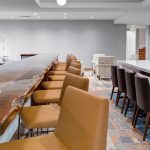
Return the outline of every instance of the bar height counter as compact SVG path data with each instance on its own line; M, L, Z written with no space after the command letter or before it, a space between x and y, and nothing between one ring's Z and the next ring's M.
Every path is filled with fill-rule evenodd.
M31 95L34 90L43 79L45 74L50 69L52 65L52 61L56 58L56 55L46 54L41 54L31 57L18 61L7 64L0 66L0 134L1 136L9 124L13 119L18 112L25 100Z
M120 67L121 66L126 69L129 69L142 74L150 77L150 60L119 60L121 61L117 61L117 63Z

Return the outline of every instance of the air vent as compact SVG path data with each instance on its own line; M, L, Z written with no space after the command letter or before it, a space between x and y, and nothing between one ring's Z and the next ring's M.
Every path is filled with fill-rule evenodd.
M22 18L30 18L32 16L19 16Z

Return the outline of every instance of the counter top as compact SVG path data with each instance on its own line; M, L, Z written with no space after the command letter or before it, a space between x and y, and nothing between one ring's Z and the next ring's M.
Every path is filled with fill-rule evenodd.
M55 55L45 54L40 54L35 56L31 57L7 64L0 66L0 134L2 134L3 122L4 124L10 114L18 108L18 106L21 106L28 93L34 88L37 83L43 79L45 73L51 68L52 62L55 58L56 57Z
M116 64L131 68L135 69L139 71L145 72L146 73L150 73L150 60L120 60L116 62L118 63Z

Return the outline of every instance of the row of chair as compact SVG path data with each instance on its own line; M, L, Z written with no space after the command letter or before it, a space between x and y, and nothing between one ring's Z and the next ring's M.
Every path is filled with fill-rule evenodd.
M113 65L111 66L112 80L113 87L112 89L111 98L109 99L112 99L113 93L116 91L113 89L117 88L116 105L117 107L120 100L121 97L122 99L122 95L123 93L123 98L121 110L121 113L123 113L125 105L126 103L126 106L124 116L126 116L129 106L134 106L134 110L132 120L132 124L134 128L135 128L140 112L145 112L146 116L145 130L144 131L143 140L145 140L150 119L150 100L149 102L150 96L150 86L148 78L146 76L140 75L140 74L130 70L126 70L117 66Z
M32 94L33 100L33 104L37 106L26 107L22 107L24 108L20 111L20 117L27 129L30 131L31 135L33 134L33 129L46 128L55 128L59 115L60 108L65 91L67 87L68 86L72 86L83 90L88 91L89 81L89 79L81 77L80 74L80 70L77 64L76 63L77 68L73 67L74 63L75 62L71 62L72 57L68 59L69 65L62 65L58 65L52 68L53 70L48 72L48 75L45 77L49 80L41 83L44 88L44 90L42 89L34 91L33 96ZM47 105L53 103L58 103L58 106L52 105ZM65 74L61 75L62 71L66 72L66 76ZM51 75L51 73L55 73L58 72L55 76L55 74ZM27 115L29 114L35 114L33 115ZM66 67L68 68L67 71L66 71ZM62 68L61 69L61 70L58 69Z
M53 70L49 71L48 75L45 77L49 80L41 83L44 89L42 90L36 90L33 94L33 100L35 106L23 107L21 109L19 115L23 123L28 130L32 137L34 134L34 130L37 129L37 136L38 134L38 130L42 128L55 128L55 132L44 136L39 136L11 142L0 144L0 149L9 150L17 150L15 149L24 150L45 150L49 149L54 150L95 150L99 149L104 150L106 149L107 131L108 117L109 103L107 99L103 98L98 98L88 93L89 79L84 77L80 76L77 70L81 70L74 67L80 65L80 62L73 56L68 56L66 63L54 63ZM57 86L52 87L52 82L59 82L63 82L62 86L56 87ZM65 76L63 80L55 80L59 75ZM57 104L50 104L55 103Z

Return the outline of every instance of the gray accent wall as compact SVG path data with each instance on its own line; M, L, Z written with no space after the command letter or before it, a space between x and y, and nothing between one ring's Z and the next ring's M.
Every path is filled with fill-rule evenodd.
M21 21L0 21L0 37L4 39L5 43L5 48L10 54L14 54L18 55L22 53L59 53L61 54L72 53L78 56L82 60L83 60L86 67L91 67L92 54L97 53L104 53L108 55L113 55L117 59L121 60L126 58L126 25L114 25L112 21L98 21L94 20L90 21L86 20L82 21L82 20L74 20L63 21L59 20L59 21L55 20L45 21Z

